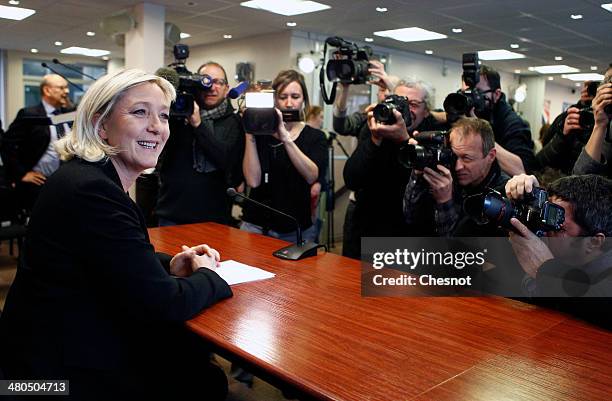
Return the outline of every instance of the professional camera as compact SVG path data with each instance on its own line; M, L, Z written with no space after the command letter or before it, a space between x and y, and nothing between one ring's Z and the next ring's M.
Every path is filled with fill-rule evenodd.
M579 112L579 123L582 129L588 133L592 132L594 125L595 120L593 110L591 106L583 107ZM609 77L601 83L596 81L590 82L587 88L589 95L594 97L596 94L598 86L608 83L612 82L612 77ZM612 116L612 105L607 105L604 110L608 116Z
M325 89L324 72L322 67L319 78L320 82L322 97L327 104L332 104L335 98L337 83L352 84L364 84L368 81L369 71L369 61L372 56L372 51L370 47L366 46L361 48L351 42L346 41L339 37L328 37L325 42L324 49L324 58L325 72L328 80L333 82L332 90L329 98ZM329 60L325 66L325 60L327 56L327 45L337 48L333 53L334 58Z
M426 167L430 167L435 171L438 164L443 165L450 169L454 167L456 161L456 157L450 146L448 132L444 131L426 131L415 134L414 138L418 143L417 145L407 144L400 148L398 157L400 164L407 168L422 170Z
M383 124L392 125L396 123L396 119L393 111L396 110L401 114L407 127L412 124L409 108L408 97L396 95L392 95L389 95L380 103L375 106L373 110L373 113L375 120Z
M175 62L169 65L175 71L178 76L178 82L175 86L177 90L177 95L176 99L171 106L171 116L179 118L190 117L193 113L193 103L199 92L207 91L211 89L213 84L213 80L211 76L207 75L193 74L185 67L185 62L189 55L189 47L184 44L176 44L173 50L175 58ZM175 77L170 78L161 73L160 75L160 70L167 70L167 69L160 69L157 74L167 79L174 85ZM167 71L164 73L168 75Z
M446 113L448 123L452 124L462 117L470 115L469 114L472 107L477 115L482 114L486 107L484 94L479 90L475 88L480 79L480 62L477 53L465 53L462 57L462 65L463 71L462 78L468 89L449 94L444 101L443 106Z
M245 108L242 119L245 132L256 135L271 135L276 132L280 122L276 111L274 99L275 91L271 89L260 89L258 92L248 92L245 96ZM284 122L294 122L303 120L300 110L292 109L280 110ZM262 88L261 80L257 87ZM263 85L264 88L269 85Z
M506 229L513 229L510 218L515 217L539 237L548 231L559 231L564 221L564 208L548 201L548 193L543 189L535 187L531 193L525 193L523 199L516 201L505 198L498 192L493 190L489 192L471 196L464 201L464 211L479 224L493 222Z

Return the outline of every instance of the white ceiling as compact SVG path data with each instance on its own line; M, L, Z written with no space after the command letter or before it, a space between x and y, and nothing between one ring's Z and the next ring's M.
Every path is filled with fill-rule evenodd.
M232 40L289 29L285 22L296 21L298 30L362 41L366 37L374 37L375 45L423 54L428 49L435 51L433 56L460 61L462 53L480 50L507 49L526 54L526 59L487 62L508 73L518 69L526 72L528 66L558 64L566 64L588 73L593 64L602 72L612 60L612 13L601 8L602 0L479 0L465 1L437 0L432 1L390 0L318 0L333 7L328 10L291 17L283 16L239 6L241 0L161 0L152 2L166 6L166 19L193 36L183 42L193 46L223 41L223 34L232 34ZM36 48L45 53L59 53L59 48L52 43L59 39L65 46L79 46L110 50L115 57L123 57L123 49L101 33L99 23L103 17L128 9L140 2L127 0L22 0L20 6L35 9L37 13L22 21L0 20L0 48L26 50ZM404 43L371 35L375 31L407 27L416 26L448 35L447 39L422 42ZM570 14L583 14L583 20L571 20ZM376 12L375 7L386 6L389 11L385 13ZM452 33L451 29L461 27L464 31L459 34ZM99 32L95 37L84 36L87 31ZM510 43L519 43L521 47L516 50L510 48ZM554 61L555 56L563 56L563 62ZM0 0L0 4L8 5L8 0Z

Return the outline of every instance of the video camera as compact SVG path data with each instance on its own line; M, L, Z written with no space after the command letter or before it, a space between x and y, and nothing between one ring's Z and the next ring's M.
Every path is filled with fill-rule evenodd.
M564 221L564 209L560 206L548 201L548 193L543 189L535 187L531 193L525 193L523 199L516 201L505 198L498 192L494 190L488 192L467 197L464 202L464 211L479 224L493 222L506 229L512 229L511 218L515 217L538 236L543 236L546 231L559 231Z
M211 76L207 75L194 74L187 69L185 65L185 61L189 56L189 49L188 45L182 44L176 44L173 50L175 62L169 65L170 68L159 69L156 74L165 78L174 85L177 91L177 95L176 99L171 106L171 117L183 118L191 116L194 110L193 103L199 92L203 92L208 91L212 88L213 80Z
M373 110L373 113L375 120L383 124L392 125L396 123L396 119L394 114L394 110L397 110L402 116L407 127L412 124L411 116L409 108L409 101L407 97L393 94L387 96L383 101L375 106Z
M443 165L450 169L454 167L456 160L456 156L451 149L449 141L449 135L447 131L426 131L415 134L414 138L418 143L417 145L407 144L400 148L398 156L400 164L407 168L423 170L426 166L435 170L438 164Z
M332 104L335 99L337 83L352 84L365 84L368 80L369 70L369 61L372 56L372 49L368 46L360 47L339 37L328 37L325 42L324 49L324 56L325 74L330 82L334 82L329 98L325 87L324 68L321 69L319 78L322 96L324 100L327 104ZM327 46L329 45L338 49L333 52L334 59L330 59L325 65L325 60L327 56Z
M462 78L468 89L449 94L444 101L443 106L446 113L448 123L452 124L462 117L470 115L469 114L472 107L477 115L484 111L486 107L485 98L482 92L475 87L478 83L480 79L480 62L478 57L478 53L464 53L462 57L462 65L463 71Z
M245 108L242 119L245 132L256 135L273 135L277 130L280 122L275 106L275 92L271 87L271 81L258 81L255 92L249 92L245 94ZM299 109L289 109L287 110L280 110L283 122L295 122L303 120Z

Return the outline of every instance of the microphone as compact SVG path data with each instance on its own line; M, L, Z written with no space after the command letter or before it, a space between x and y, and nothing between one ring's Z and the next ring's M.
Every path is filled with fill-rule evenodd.
M80 91L84 92L83 88L77 84L76 84L71 81L64 75L60 73L56 70L54 69L45 62L41 62L41 66L48 69L54 73L55 74L60 76L64 79L72 86L76 89Z
M61 62L56 58L53 58L52 61L54 64L58 64L66 68L76 72L82 75L95 81L96 80L98 80L96 78L81 71L76 68L73 67L68 65Z
M229 99L235 99L241 96L248 89L249 85L249 81L244 81L240 83L235 87L229 90L228 95Z
M174 69L166 67L163 67L156 70L155 75L156 75L167 80L175 89L178 89L180 81L180 77L179 75Z
M260 207L291 220L295 223L297 229L296 232L296 244L285 247L273 252L273 256L283 259L292 260L298 260L306 257L315 256L319 245L309 241L302 240L302 231L296 218L287 214L262 203L254 200L238 192L233 188L229 188L225 191L229 197L233 199L240 198Z

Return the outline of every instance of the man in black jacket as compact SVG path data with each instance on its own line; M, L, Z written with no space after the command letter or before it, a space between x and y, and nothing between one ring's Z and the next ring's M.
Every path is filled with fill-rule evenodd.
M40 87L41 101L38 105L21 109L3 137L2 148L2 158L5 165L9 181L15 183L21 205L25 210L30 210L38 196L40 189L48 177L59 168L60 160L58 155L54 148L54 143L66 133L70 128L68 124L49 125L41 120L47 117L72 111L68 97L69 90L67 81L59 75L51 74L43 77Z
M408 97L412 122L408 127L399 112L395 112L397 122L391 126L376 122L370 109L368 116L368 129L362 130L359 145L346 163L344 170L344 178L348 188L356 192L355 218L361 228L361 236L403 236L413 234L415 227L407 225L403 220L402 202L404 190L411 172L398 162L398 152L413 132L443 129L446 127L437 122L429 112L431 105L431 86L422 81L404 81L398 83L393 92L397 95ZM360 244L354 244L353 251L348 257L360 258Z
M500 76L498 72L489 66L481 66L480 80L475 86L485 95L486 107L484 111L477 113L477 117L484 119L490 122L493 128L497 152L497 159L503 171L513 175L519 172L521 159L525 172L531 172L537 169L538 165L534 155L534 145L529 125L515 112L507 101L505 95L501 90ZM514 156L518 156L520 160Z
M198 73L210 75L214 83L210 90L200 92L194 106L194 114L186 121L171 121L171 135L161 157L158 167L160 175L160 191L156 212L162 225L182 224L209 221L225 224L231 224L231 202L225 193L228 187L237 187L243 182L242 169L242 162L245 144L245 137L241 121L226 96L229 90L226 73L222 66L213 62L208 62L199 68Z

